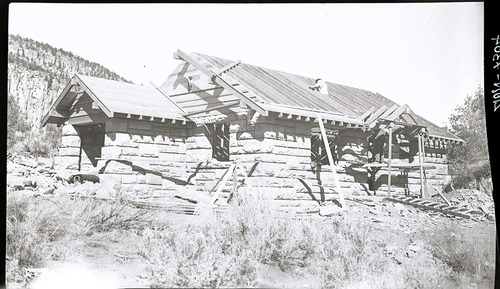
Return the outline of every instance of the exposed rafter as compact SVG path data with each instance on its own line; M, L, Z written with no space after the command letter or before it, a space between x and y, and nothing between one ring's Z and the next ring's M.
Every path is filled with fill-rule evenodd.
M238 89L233 86L219 75L213 72L197 61L184 52L179 49L177 51L177 55L174 55L174 58L179 58L187 62L195 67L200 71L212 79L214 83L221 86L226 89L240 99L240 101L245 103L251 108L255 110L264 116L268 116L268 111L263 108L257 103Z
M241 64L241 61L235 61L231 63L215 72L216 74L220 75L227 72L228 71L234 68L240 64Z

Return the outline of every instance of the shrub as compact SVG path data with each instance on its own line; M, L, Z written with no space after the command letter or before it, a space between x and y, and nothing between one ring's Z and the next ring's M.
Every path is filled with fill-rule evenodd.
M24 152L27 152L35 156L48 156L52 153L56 151L60 147L61 137L61 129L51 123L45 127L39 130L40 131L32 130L25 133L22 143L22 148L20 149Z
M455 225L450 227L442 227L436 228L435 232L429 236L433 255L451 267L455 273L455 278L462 278L457 275L463 275L472 280L479 280L483 278L493 280L494 276L494 271L491 265L495 263L495 256L493 253L495 250L495 242L494 238L489 239L483 235L482 237L469 234L462 228Z
M149 217L146 211L130 207L118 201L109 203L98 200L88 199L78 199L72 200L66 197L53 197L49 199L36 198L11 191L7 195L7 225L6 236L7 282L14 282L25 281L23 275L23 268L35 268L43 266L50 260L62 260L80 254L85 244L86 237L92 236L94 233L110 231L114 229L122 229L126 230L140 228L146 222Z

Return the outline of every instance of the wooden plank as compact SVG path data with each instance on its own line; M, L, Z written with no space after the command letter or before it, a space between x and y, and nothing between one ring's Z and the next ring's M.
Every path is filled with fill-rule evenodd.
M328 140L324 126L321 116L321 115L318 114L318 121L322 135L323 141L324 141L325 149L327 153L330 165L333 175L335 185L337 192L339 195L340 202L341 206L343 209L347 209L345 203L342 191L341 192L340 184L339 182L335 164L334 163L332 154L330 148L329 150L329 145Z
M450 215L461 217L466 219L470 219L471 217L472 216L463 213L455 212L430 206L418 204L401 200L396 198L385 198L388 200L393 202L400 203L406 205L408 205L426 210L430 210Z
M231 175L232 172L235 168L235 163L233 163L228 169L225 174L220 183L218 183L219 185L217 190L211 200L210 203L213 204L216 202L219 197L219 195L221 192L225 184Z
M210 203L212 199L208 196L204 194L197 192L189 191L185 190L187 191L176 191L174 195L176 197L187 200L196 202L197 203Z
M434 188L435 190L448 205L450 206L451 204L440 191L436 188Z

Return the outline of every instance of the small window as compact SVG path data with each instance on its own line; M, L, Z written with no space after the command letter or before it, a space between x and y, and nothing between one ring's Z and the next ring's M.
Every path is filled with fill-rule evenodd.
M330 165L327 153L324 146L323 140L319 131L314 131L313 129L311 139L311 160L314 166L321 165ZM334 164L338 164L338 130L327 130L327 137L330 150L333 158Z
M220 161L229 161L229 123L225 123L221 124L214 124L214 131L213 152L212 157Z

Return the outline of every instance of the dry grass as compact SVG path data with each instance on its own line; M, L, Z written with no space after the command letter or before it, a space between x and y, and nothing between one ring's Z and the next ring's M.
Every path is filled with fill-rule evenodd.
M339 218L328 221L298 220L285 213L279 213L253 201L243 200L237 208L224 215L206 214L202 217L204 221L186 226L176 224L161 230L144 229L142 241L138 243L138 252L147 260L150 276L154 287L267 287L258 274L259 267L265 264L278 268L301 283L301 277L312 276L323 288L438 288L444 283L450 271L447 265L427 251L406 259L399 265L395 263L392 257L384 253L383 249L389 244L392 237L389 230L383 237L379 232L375 232L371 222L355 222L346 218ZM307 284L313 288L318 284Z
M449 276L458 283L471 282L476 283L480 283L486 280L493 281L495 273L494 269L495 259L495 241L494 236L484 235L476 235L478 231L473 232L465 228L454 225L455 226L440 227L436 228L429 237L429 243L432 247L432 254L437 258L441 260L449 266L454 272Z
M62 260L74 258L84 250L85 242L89 237L98 232L103 232L115 229L127 230L133 228L137 228L143 224L146 218L146 212L128 207L118 202L109 204L96 200L85 200L81 199L71 200L65 197L46 199L29 197L15 192L8 192L7 209L6 251L7 267L6 274L7 282L27 282L26 269L43 267L49 260Z
M297 219L292 215L274 210L256 200L236 199L239 206L229 209L224 215L205 210L199 217L173 216L163 212L152 210L148 212L129 207L119 202L105 203L99 200L56 198L47 199L29 198L9 191L7 207L7 282L27 282L23 269L43 267L49 260L62 260L75 258L98 237L113 232L127 232L137 237L136 248L128 248L139 254L147 264L147 277L152 287L269 287L269 283L261 273L263 267L274 268L292 282L281 287L288 287L304 283L311 287L336 288L452 288L458 286L465 288L486 282L492 284L494 273L494 240L478 241L477 237L459 233L464 229L451 226L434 230L420 243L421 251L412 254L406 249L407 243L395 242L406 238L396 229L382 227L368 220L352 220L349 216L326 219ZM390 247L397 248L396 253L388 253Z

